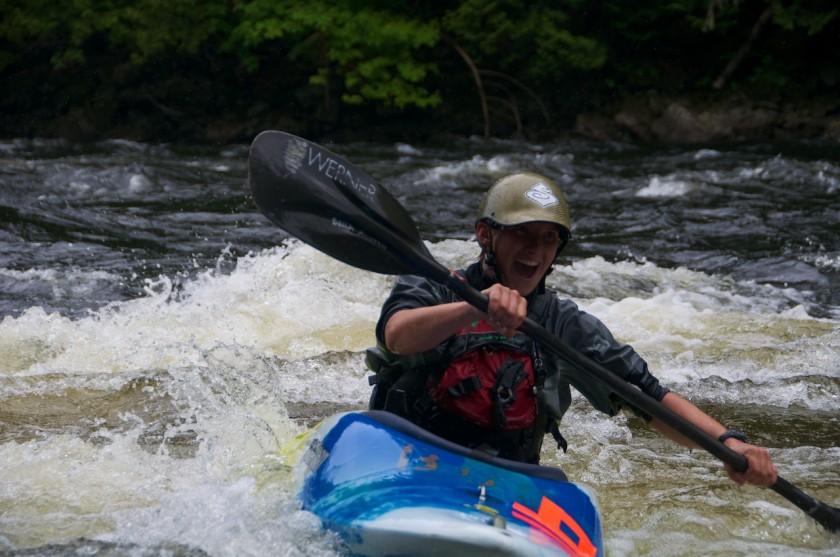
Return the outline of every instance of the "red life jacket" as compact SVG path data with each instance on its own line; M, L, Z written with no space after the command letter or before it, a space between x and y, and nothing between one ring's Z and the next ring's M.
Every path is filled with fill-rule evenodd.
M504 430L518 430L531 426L536 420L538 412L537 387L542 382L534 370L533 342L522 334L510 339L498 333L483 320L461 330L452 339L449 352L453 357L442 373L430 375L427 385L432 401L437 408L483 427Z

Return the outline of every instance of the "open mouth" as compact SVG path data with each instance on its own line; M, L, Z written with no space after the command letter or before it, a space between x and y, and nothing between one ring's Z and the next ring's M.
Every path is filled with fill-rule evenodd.
M514 269L516 273L524 278L529 279L533 277L539 268L539 262L531 260L514 260Z

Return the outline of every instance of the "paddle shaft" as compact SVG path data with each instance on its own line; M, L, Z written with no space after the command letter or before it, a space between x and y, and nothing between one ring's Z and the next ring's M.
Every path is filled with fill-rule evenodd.
M267 218L293 235L334 258L361 269L384 274L418 274L447 287L475 307L486 312L489 303L484 295L439 264L427 249L409 215L396 199L363 171L341 157L315 144L284 132L266 131L255 137L249 158L249 181L254 201ZM563 359L585 371L629 403L642 410L740 472L747 470L747 460L704 431L565 343L531 320L525 320L520 329ZM812 498L779 476L772 489L805 512L830 531L840 534L840 510Z

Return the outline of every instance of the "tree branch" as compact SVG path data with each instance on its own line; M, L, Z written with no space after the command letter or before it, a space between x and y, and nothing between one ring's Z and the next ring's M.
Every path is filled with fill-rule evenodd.
M754 42L763 28L769 20L772 14L774 6L771 3L762 13L752 29L746 43L742 46L730 62L712 83L712 88L716 90L722 89L731 75L735 72L751 49Z
M477 86L481 104L482 112L484 120L484 138L490 138L490 129L489 110L482 80L479 71L468 54L451 38L443 37L455 50L461 57L469 67Z
M550 124L550 116L544 104L538 96L528 87L518 80L504 73L490 70L479 70L479 74L491 77L493 77L508 81L515 85L527 94L538 106L547 124Z

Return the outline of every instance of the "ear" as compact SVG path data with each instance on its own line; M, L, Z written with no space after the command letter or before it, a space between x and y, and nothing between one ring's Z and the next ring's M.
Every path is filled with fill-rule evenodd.
M491 239L490 227L486 221L478 221L475 226L475 230L476 238L480 246L484 249L489 248L492 240Z

